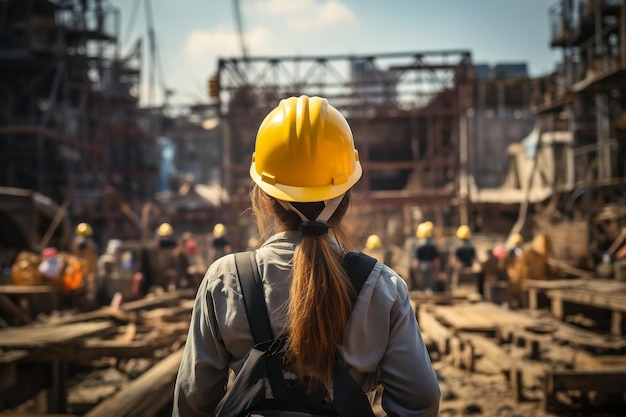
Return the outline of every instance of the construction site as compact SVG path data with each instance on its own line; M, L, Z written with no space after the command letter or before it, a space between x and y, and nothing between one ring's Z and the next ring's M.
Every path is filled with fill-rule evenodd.
M455 244L457 227L467 224L477 251L477 269L454 288L435 292L411 291L412 303L442 389L441 416L623 416L626 409L626 125L626 0L555 0L550 12L551 47L562 59L548 74L531 78L526 62L475 63L472 50L384 51L372 54L272 56L245 55L219 58L216 72L208 76L206 101L173 111L166 98L160 106L140 106L140 80L156 85L159 78L141 63L156 60L155 39L138 40L131 52L121 53L119 11L106 0L0 0L0 385L0 415L41 416L171 416L173 388L189 326L197 285L211 259L210 250L218 224L235 252L258 247L258 228L250 213L250 161L258 128L266 114L283 98L302 95L326 97L349 121L364 174L354 189L348 220L354 250L364 250L369 235L377 235L384 244L383 260L409 283L419 224L433 223L433 238L444 256L443 281L448 279L445 259ZM154 232L166 223L178 244L193 237L199 259L193 272L183 271L189 284L159 291L137 291L137 276L160 273ZM58 287L35 272L44 261L58 252L83 275L73 286ZM494 248L511 249L513 236L524 237L515 266L505 265ZM128 264L101 268L100 259L111 249L128 255ZM93 252L74 252L78 237L90 237ZM377 402L376 415L386 415Z

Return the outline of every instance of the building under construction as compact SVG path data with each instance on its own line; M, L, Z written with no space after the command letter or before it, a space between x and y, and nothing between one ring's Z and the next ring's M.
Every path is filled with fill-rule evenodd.
M547 193L535 218L535 228L549 234L553 241L554 256L576 266L588 268L598 262L603 253L614 256L626 237L626 163L626 54L626 9L624 0L561 0L551 9L552 37L551 45L562 52L562 61L553 73L533 80L530 108L542 123L533 139L536 150L533 167L527 175L526 189L543 188Z
M380 233L389 243L402 244L407 236L412 236L418 222L431 218L441 228L470 224L476 228L492 232L505 232L515 220L516 209L500 210L504 221L482 225L482 217L488 214L473 205L471 191L478 186L499 186L506 175L506 163L501 162L508 146L532 131L534 117L529 113L528 76L525 64L478 65L472 62L471 52L464 50L436 51L340 56L257 57L221 59L217 73L210 80L211 93L216 100L220 116L225 121L220 127L223 139L223 183L232 199L232 204L246 204L249 180L247 173L256 130L265 114L283 97L302 94L325 96L349 118L364 171L363 178L357 185L359 213L353 221L368 224L368 229L356 226L355 230ZM363 241L367 236L356 236Z
M138 109L142 54L141 41L123 56L118 42L119 14L106 0L0 0L0 209L0 256L3 263L18 231L27 236L18 249L40 250L47 234L58 219L58 242L69 242L75 222L88 221L103 240L148 237L154 222L168 220L176 231L208 232L216 222L225 223L237 251L255 238L256 226L248 214L250 181L248 171L256 132L263 117L284 97L303 94L324 96L350 120L364 175L356 186L350 220L356 247L372 232L396 248L408 248L418 224L428 219L436 223L435 237L443 249L459 224L468 224L476 237L492 237L483 255L514 231L528 239L543 234L550 238L539 267L526 275L520 309L506 306L510 282L485 267L482 271L493 286L479 299L466 293L411 291L411 300L445 393L441 414L481 413L488 415L520 414L543 416L624 414L626 281L626 7L626 0L557 0L550 12L553 47L562 52L562 60L552 73L533 79L522 61L488 65L474 61L470 50L386 52L358 55L244 57L222 58L208 84L210 102L194 105L177 117L164 117L163 108ZM44 301L57 306L56 290L47 285L12 285L0 283L0 410L73 416L170 415L172 388L184 346L195 295L194 288L181 288L82 312L44 310ZM177 150L164 165L161 147ZM600 259L607 260L613 274L597 268ZM409 270L396 263L393 268L405 279ZM452 367L461 371L447 378ZM475 281L464 287L476 290Z
M0 4L0 185L34 190L59 202L68 201L69 215L78 221L88 221L106 236L124 236L126 216L121 215L120 204L135 206L152 199L156 191L160 158L154 131L150 125L150 117L139 115L138 98L142 50L141 41L125 56L121 55L118 39L120 15L107 1L51 0L3 0Z
M264 115L283 97L302 94L325 96L348 117L365 171L357 187L359 211L354 219L357 243L365 240L361 233L377 232L392 244L402 245L421 220L433 220L441 237L460 224L467 224L476 232L506 234L513 228L530 236L545 227L552 227L555 241L567 233L554 229L556 217L583 234L579 248L564 249L563 257L574 258L611 249L624 224L624 214L613 208L623 205L624 113L625 20L623 0L558 1L552 10L552 46L563 51L563 61L552 74L529 79L525 63L503 63L490 66L474 62L470 50L388 52L366 55L220 58L217 72L209 81L210 104L191 106L188 118L167 119L160 108L138 111L138 96L143 48L140 41L123 57L118 42L119 14L107 1L33 0L2 2L0 49L1 68L0 185L32 189L61 203L67 198L73 219L89 221L108 238L147 234L147 224L124 227L164 187L162 164L157 135L170 138L175 147L178 172L192 170L196 177L178 176L181 181L164 181L174 192L158 203L168 221L189 228L207 223L226 222L242 248L255 231L240 214L247 208L248 168L256 130ZM181 197L180 184L204 185L211 181L222 187L218 194L188 186ZM591 212L611 217L610 221L593 220Z

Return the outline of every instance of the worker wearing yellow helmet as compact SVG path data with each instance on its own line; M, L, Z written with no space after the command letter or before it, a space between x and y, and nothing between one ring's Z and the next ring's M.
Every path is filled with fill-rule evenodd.
M290 365L290 372L307 379L310 386L324 388L320 394L332 399L328 407L353 406L359 398L349 397L340 405L342 395L329 395L330 386L337 392L344 386L333 382L333 370L337 361L343 363L354 372L354 381L363 381L355 389L374 392L371 370L380 370L383 408L388 415L437 415L440 392L409 298L405 281L389 267L363 254L349 252L344 220L349 207L351 191L363 173L350 127L344 116L324 98L301 96L283 99L263 120L258 130L249 173L254 183L250 195L253 213L263 242L250 259L245 255L241 262L251 262L262 283L271 329L289 335L289 340L282 352ZM231 254L217 259L209 268L198 291L198 297L182 359L174 392L173 415L194 415L199 403L206 415L213 415L216 404L223 398L222 407L233 411L227 415L239 415L242 410L236 396L223 397L230 366L243 363L254 345L238 280L235 256ZM365 283L360 292L352 285L348 271L349 265L367 265L363 272Z
M366 249L378 249L382 247L382 241L378 235L374 234L368 237L365 245Z
M80 236L92 236L93 234L93 230L91 226L87 223L83 222L77 225L76 230L76 234Z
M507 252L506 256L506 260L508 265L512 264L522 253L522 248L524 241L523 236L519 233L515 233L511 235L510 240L512 246L510 248Z
M181 262L181 258L180 254L181 250L174 236L174 229L170 223L165 222L160 224L156 230L157 242L155 276L154 282L151 282L150 285L155 285L165 290L173 290L178 287L179 282L184 276L185 271Z
M90 308L95 307L97 302L96 297L97 297L96 278L95 276L96 272L97 250L96 244L93 238L93 229L89 223L81 222L76 227L75 231L76 235L72 242L72 254L75 258L72 263L76 268L76 276L80 276L80 280L74 280L73 286L72 290L76 290L81 284L84 288L84 294L83 301L84 307Z
M471 241L472 233L470 227L467 225L460 225L456 231L456 236L460 241L460 242L451 253L449 263L452 271L451 282L451 287L452 291L457 290L460 276L470 274L477 260L475 247ZM478 288L478 292L482 292L482 288Z
M160 240L166 240L172 237L173 233L173 228L170 223L165 222L165 223L160 224L158 228L157 229L157 235Z
M437 277L441 268L441 260L439 251L433 239L433 234L434 224L429 221L417 225L416 236L419 240L412 256L411 281L411 289L424 291L428 293L431 293L437 290Z
M433 233L434 225L432 222L428 221L423 223L419 224L416 230L416 237L420 239L428 239L432 238Z
M209 261L213 262L218 259L227 254L232 252L232 247L230 241L226 235L227 231L226 227L222 223L218 223L213 227L212 236L213 234L213 239L209 248Z
M362 252L374 258L383 263L388 262L387 256L387 252L383 246L383 242L380 236L376 234L373 234L367 237L365 247Z

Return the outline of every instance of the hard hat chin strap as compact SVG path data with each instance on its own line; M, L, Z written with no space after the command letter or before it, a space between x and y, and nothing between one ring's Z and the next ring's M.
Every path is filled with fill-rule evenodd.
M324 207L317 215L315 218L309 218L299 210L292 204L288 202L282 200L278 200L282 207L289 211L295 212L299 216L303 222L322 222L327 223L330 218L334 213L342 201L345 195L345 193L334 198L327 200L323 201Z

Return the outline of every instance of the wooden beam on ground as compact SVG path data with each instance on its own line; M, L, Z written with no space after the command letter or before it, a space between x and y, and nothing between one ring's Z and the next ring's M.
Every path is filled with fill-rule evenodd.
M172 401L174 384L182 357L183 349L179 349L156 364L132 382L121 391L104 401L87 413L83 417L130 417L149 416L153 415Z
M15 384L16 380L16 363L28 355L27 351L10 351L4 352L0 351L0 389L8 387Z
M62 417L81 417L75 414L58 414L38 413L18 412L20 411L16 412L11 412L10 414L6 414L7 417Z
M185 299L194 298L195 290L187 289L182 289L177 291L161 293L157 295L151 294L139 300L123 303L120 308L124 311L130 311L145 310L159 307L168 306L179 303L181 300Z
M501 326L508 325L513 325L522 327L532 325L536 323L536 319L527 316L489 302L459 304L452 306L434 306L431 311L434 316L440 321L452 327L455 331L474 332L496 333Z
M478 334L463 333L458 336L464 343L472 347L473 356L464 358L472 362L465 363L463 368L473 371L476 369L476 360L478 357L485 358L492 362L504 373L508 375L513 366L513 362L510 355L494 342L487 338Z
M36 325L6 328L0 330L0 347L12 349L35 349L40 348L47 349L53 346L64 346L80 339L109 331L116 327L110 322L88 322L84 323L75 323L57 326L53 325Z
M10 298L3 294L0 294L0 308L6 312L15 319L16 319L22 324L30 323L31 321L30 316L9 299Z
M434 341L437 346L439 353L443 355L450 353L450 341L453 335L449 328L440 323L432 314L426 306L422 306L419 310L419 319L418 323L422 332L425 333L430 340Z
M592 391L606 393L623 393L626 385L626 368L621 369L601 370L572 370L566 369L556 370L551 370L546 373L544 398L546 411L554 412L559 410L559 403L556 397L557 392L562 391L578 391L584 394Z
M157 347L146 341L126 341L110 340L90 339L85 341L84 345L72 353L72 360L93 360L105 357L111 357L120 359L139 358L147 358L152 356Z
M122 323L134 323L137 319L137 314L134 312L129 312L108 306L106 306L90 312L73 314L63 317L54 317L47 321L48 323L56 325L83 322L101 319L113 319Z

